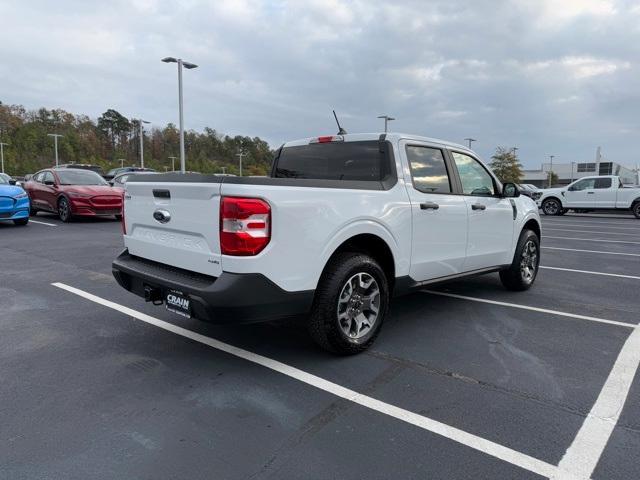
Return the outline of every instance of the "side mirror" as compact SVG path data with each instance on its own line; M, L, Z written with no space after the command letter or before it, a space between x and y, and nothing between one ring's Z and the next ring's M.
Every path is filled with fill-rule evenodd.
M52 180L45 180L44 183L45 185L50 186L54 186L54 181Z
M515 198L520 196L520 192L516 184L509 182L510 183L505 183L503 186L503 197L508 198Z
M10 179L9 182L10 185L16 185L16 180L14 179Z

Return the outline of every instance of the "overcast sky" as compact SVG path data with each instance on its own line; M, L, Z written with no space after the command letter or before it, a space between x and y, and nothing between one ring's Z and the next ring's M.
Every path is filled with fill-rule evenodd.
M555 154L555 162L592 160L599 144L606 158L631 166L640 161L640 1L578 0L357 1L125 0L95 2L91 0L0 0L0 101L33 107L54 107L95 117L112 107L129 117L141 116L160 126L177 120L177 66L159 62L163 56L176 56L200 65L199 69L184 72L186 128L199 130L208 125L223 133L260 136L275 146L287 140L336 132L330 109L335 108L348 132L380 131L383 125L376 117L384 113L397 117L393 130L462 142L465 137L477 138L474 148L487 160L498 145L517 146L525 167L538 167L548 154Z

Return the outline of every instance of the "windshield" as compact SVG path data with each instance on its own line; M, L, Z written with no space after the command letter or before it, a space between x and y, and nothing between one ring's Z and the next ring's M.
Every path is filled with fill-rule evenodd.
M0 174L0 184L9 184L9 178L3 174Z
M60 170L56 172L60 180L60 185L109 185L101 176L94 172L89 170Z
M117 175L120 171L121 170L123 170L123 168L113 168L115 169L111 169L107 174L109 176L113 176Z

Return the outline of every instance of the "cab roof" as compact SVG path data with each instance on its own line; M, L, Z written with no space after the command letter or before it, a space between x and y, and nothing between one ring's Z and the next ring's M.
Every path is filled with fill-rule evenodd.
M456 149L473 153L473 151L463 145L444 140L416 135L397 132L359 133L341 135L345 142L364 141L379 140L383 134L385 139L393 142L401 140L412 140ZM306 145L317 142L318 139L324 137L324 135L316 137L312 137L286 142L283 146L285 147ZM338 137L337 133L334 137Z

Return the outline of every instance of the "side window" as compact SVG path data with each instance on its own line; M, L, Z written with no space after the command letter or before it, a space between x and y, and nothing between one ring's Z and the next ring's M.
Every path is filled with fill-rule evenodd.
M45 172L44 171L44 175L42 177L42 183L49 181L53 182L54 180L53 174L49 171Z
M573 191L580 191L588 189L593 189L595 185L595 181L594 177L589 179L584 179L579 181L575 183L571 189Z
M595 188L598 189L607 189L611 188L612 184L612 179L610 178L597 178L595 182Z
M449 176L447 171L443 154L441 150L434 148L418 146L406 146L407 157L410 165L414 188L419 191L426 193L451 193L451 186Z
M493 179L484 167L475 159L467 155L456 152L451 152L458 170L463 189L464 195L483 196L488 196L495 195L496 191Z

